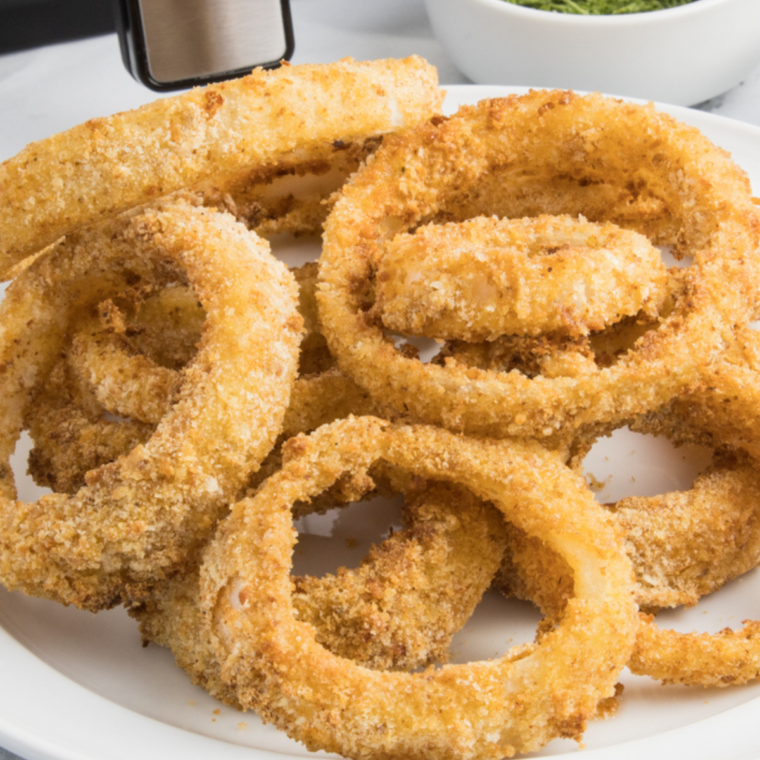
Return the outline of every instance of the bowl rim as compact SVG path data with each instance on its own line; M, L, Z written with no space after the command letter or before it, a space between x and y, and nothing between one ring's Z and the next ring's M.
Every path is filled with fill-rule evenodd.
M546 23L574 25L609 26L631 25L635 23L646 25L659 23L663 20L676 21L678 18L705 12L712 8L730 4L737 0L694 0L684 5L652 11L625 14L589 15L545 11L514 4L508 0L466 0L470 3L494 9L500 9L507 14L513 14L518 17L537 20L543 16ZM427 5L435 5L438 0L426 0Z

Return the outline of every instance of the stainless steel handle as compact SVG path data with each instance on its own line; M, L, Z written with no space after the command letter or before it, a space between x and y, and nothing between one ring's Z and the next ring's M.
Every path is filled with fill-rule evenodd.
M121 29L120 35L125 62L134 76L151 88L162 90L178 88L239 75L258 65L275 66L292 55L294 43L288 0L120 0Z

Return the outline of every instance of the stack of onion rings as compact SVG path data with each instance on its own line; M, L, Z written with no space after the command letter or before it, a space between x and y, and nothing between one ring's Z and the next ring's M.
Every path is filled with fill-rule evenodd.
M230 705L252 709L310 747L363 757L492 758L537 749L556 736L580 739L587 721L606 709L622 666L667 682L710 686L745 682L760 673L760 623L714 635L677 635L634 613L693 603L760 561L756 424L760 415L760 342L746 323L756 311L760 225L743 172L699 134L650 108L560 91L489 101L422 124L441 104L433 70L418 58L400 62L284 67L92 122L31 147L0 167L2 272L17 276L0 311L4 398L0 442L6 461L24 425L35 440L29 471L59 492L32 504L15 504L12 477L0 478L0 581L10 587L93 610L124 602L139 621L144 638L168 646L193 680ZM635 429L715 448L714 462L687 491L596 506L577 472L590 443L626 422ZM319 578L289 576L293 518L383 493L405 493L407 526L374 547L360 567ZM506 593L534 600L546 615L535 640L497 660L417 673L398 672L447 661L451 635L466 622L507 547L498 584ZM322 260L287 274L250 231L318 233L329 211ZM428 366L389 330L446 342ZM691 267L666 270L654 245L667 245ZM404 126L413 128L383 141L381 135Z

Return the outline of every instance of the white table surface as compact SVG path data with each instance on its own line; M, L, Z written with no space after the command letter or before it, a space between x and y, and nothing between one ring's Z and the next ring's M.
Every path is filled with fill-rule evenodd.
M0 160L6 159L32 141L73 126L89 118L128 109L155 99L157 95L134 81L123 67L116 36L110 35L97 38L0 56ZM297 44L292 63L325 62L348 56L360 59L421 55L437 66L442 84L469 83L468 79L458 72L433 35L422 0L290 0ZM760 70L759 66L748 75L743 83L727 93L698 106L705 110L760 126ZM17 760L17 756L0 748L0 760ZM531 85L531 82L515 81L514 86ZM3 683L0 688L13 688L12 684Z

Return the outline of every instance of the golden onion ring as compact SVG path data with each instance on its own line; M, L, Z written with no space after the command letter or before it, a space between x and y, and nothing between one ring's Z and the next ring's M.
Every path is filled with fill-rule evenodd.
M492 341L503 335L537 335L552 332L574 336L585 335L640 312L656 316L669 280L660 252L644 236L609 223L597 224L567 216L541 216L533 218L505 220L494 217L478 217L464 222L423 226L411 234L396 235L387 245L377 265L375 292L377 311L386 327L397 332L441 340Z
M702 362L722 352L734 324L749 318L757 277L758 223L745 173L700 133L647 106L634 105L595 95L537 91L518 97L489 100L385 140L377 154L347 184L326 223L318 293L321 325L341 369L379 400L424 422L479 435L552 435L562 427L631 417L663 403L696 378ZM372 317L373 265L382 258L384 248L396 235L436 221L460 221L486 214L508 218L530 215L537 205L542 213L566 213L637 228L658 242L675 245L677 255L691 255L693 260L671 312L613 365L575 377L529 378L519 373L495 373L467 367L424 364L401 353ZM659 208L653 217L630 215L641 204Z
M67 238L31 265L12 283L0 308L3 329L0 351L4 368L0 406L0 461L4 462L0 484L0 580L5 586L92 610L143 597L149 587L175 569L205 537L252 470L265 458L279 434L295 372L302 319L298 316L296 283L283 265L272 257L267 244L228 215L177 201L162 208L137 211ZM33 503L17 503L10 461L33 390L49 373L63 348L67 327L78 314L136 280L187 280L207 313L200 348L186 369L181 395L147 443L88 474L87 484L74 495L51 494Z
M503 757L541 747L556 736L579 738L587 720L595 716L600 700L613 695L615 681L628 656L636 625L631 568L621 549L620 539L582 481L563 465L559 458L535 444L503 443L465 439L436 428L393 426L374 418L350 418L291 441L296 452L280 472L267 480L254 498L237 503L205 553L201 573L201 599L225 680L242 703L311 748L364 757L450 758ZM460 483L494 504L528 533L541 535L570 562L576 573L576 595L568 604L562 622L538 644L519 647L498 660L450 666L415 674L371 671L331 654L316 642L314 627L295 619L289 574L294 537L289 505L320 493L346 471L364 471L379 458L419 476Z
M506 525L499 512L462 489L439 483L416 484L414 491L405 495L404 528L373 547L357 569L340 568L335 575L294 577L293 603L300 620L315 626L318 642L332 652L373 669L409 670L448 660L451 637L466 622L497 570L504 547ZM200 566L196 565L161 584L144 604L129 611L139 622L143 639L169 648L190 679L227 704L241 708L233 690L225 683L199 603Z
M418 56L402 60L359 62L348 59L331 64L285 66L273 71L257 69L249 76L201 88L105 118L95 118L58 135L36 142L0 165L0 228L4 229L0 249L0 277L5 277L12 266L77 228L179 190L210 182L224 190L225 182L248 181L248 174L282 163L305 163L333 152L335 141L354 142L414 124L436 113L442 100L435 69Z

